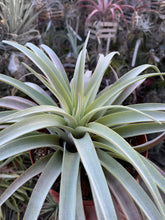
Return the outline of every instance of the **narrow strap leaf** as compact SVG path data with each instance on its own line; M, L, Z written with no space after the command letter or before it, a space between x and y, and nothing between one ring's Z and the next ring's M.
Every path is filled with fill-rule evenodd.
M68 88L70 88L69 83L69 79L68 81L67 75L63 66L57 55L55 53L51 48L44 44L41 44L40 47L44 49L51 59L56 68L57 69L58 69L63 76L64 80L65 80L67 85L68 85Z
M164 193L165 195L165 174L163 170L162 170L149 160L146 158L142 156L141 156L143 161L147 167L150 172L150 174L157 185Z
M111 173L105 170L105 174L108 182L109 187L114 196L117 201L116 204L116 208L118 211L120 217L123 216L127 219L141 220L140 214L134 201L132 197L133 196L129 194L130 192L127 187L126 190L119 181L119 180L114 177ZM142 193L141 196L141 200L143 196L143 194ZM150 202L151 204L151 201Z
M63 77L63 75L56 67L53 63L43 51L39 48L33 44L31 43L27 43L26 46L28 47L34 52L33 57L31 56L29 56L30 59L42 70L44 74L49 80L52 85L55 86L58 91L59 92L60 92L60 88L65 88L66 92L69 96L70 94L70 88L68 84ZM23 53L27 52L26 51L26 48L25 46ZM36 58L37 62L34 62L35 60ZM34 57L35 59L31 59Z
M64 118L66 118L70 124L70 125L75 126L76 126L76 122L74 118L69 114L67 113L62 109L58 107L47 105L40 105L42 106L37 106L33 107L23 110L19 111L15 113L11 114L8 116L1 118L0 119L0 124L11 120L14 119L20 118L25 116L29 116L40 113L49 113L49 115L54 114L52 115L56 114L63 117Z
M79 110L83 112L84 106L83 102L84 90L84 76L85 70L86 52L87 52L86 49L88 38L87 38L85 42L82 50L79 54L77 60L74 73L72 80L72 88L71 86L72 92L72 96L73 102L75 105L75 112L78 112L79 115Z
M87 106L93 102L99 89L102 79L103 76L106 70L110 64L111 61L114 55L118 54L117 52L113 52L111 53L105 57L101 56L100 57L95 70L93 74L91 79L87 85L87 87L85 89L86 102L85 105Z
M68 152L65 148L63 159L62 168L61 182L60 189L60 194L59 213L59 219L64 220L75 220L76 210L76 200L77 186L77 182L79 170L79 166L80 160L78 153L72 153ZM65 213L64 211L65 209Z
M165 112L155 111L141 111L137 112L133 110L131 111L126 111L114 113L104 116L97 120L97 122L98 122L105 125L109 127L115 126L119 126L123 124L126 125L124 124L147 122L153 122L153 121L158 123L159 124L164 121L165 123Z
M47 134L43 134L41 135L36 135L20 138L17 139L6 144L1 146L0 149L0 161L21 153L35 149L43 147L53 147L60 148L59 143L59 136L55 135Z
M101 150L98 150L98 155L102 165L108 172L105 172L109 182L109 186L110 185L112 184L113 187L113 181L114 181L122 185L127 192L130 193L131 197L133 198L140 208L145 214L149 219L159 219L161 220L161 216L159 212L156 207L152 201L145 192L136 181L121 164L114 159L105 152ZM112 174L114 176L110 178L110 177L108 173Z
M19 110L25 109L36 105L35 103L23 98L16 96L7 96L0 99L0 106L6 108L12 109Z
M151 141L148 141L145 143L138 145L134 146L134 149L141 153L147 151L147 150L152 148L153 147L157 145L162 141L165 139L165 132L163 132L163 133L155 138L150 140Z
M114 219L116 219L116 216L114 208L110 194L106 181L106 180L99 162L93 143L88 133L86 133L84 137L79 139L77 139L73 137L73 140L79 153L82 163L90 179L90 183L91 183L96 196L97 196L97 200L99 204L100 208L105 220ZM103 198L102 194L103 195L105 196Z
M145 123L135 124L125 125L115 128L114 127L114 131L121 135L121 136L125 138L130 137L138 136L139 135L148 134L164 132L165 130L165 123L163 122L160 124L153 122L149 122L151 123Z
M163 216L164 214L165 216L165 209L164 204L161 197L159 192L148 171L148 170L138 154L123 138L111 129L105 126L98 123L93 122L88 125L89 129L89 130L86 128L85 127L81 129L85 131L91 132L98 135L99 136L104 138L108 141L114 145L124 154L127 159L128 162L132 164L134 168L138 171L139 174L142 178L146 184L150 192L159 208L159 209Z
M139 116L143 116L145 119L145 116L148 120L157 121L155 122L160 123L159 120L153 117L147 113L133 107L128 106L116 105L107 105L109 106L104 106L96 108L87 113L81 120L80 123L83 124L87 123L96 113L105 112L106 114L106 115L101 117L97 120L97 117L95 117L95 121L96 120L106 125L111 124L109 125L113 124L113 119L117 121L120 121L120 119L119 120L117 116L115 119L115 115L119 114L117 115L120 117L120 114L128 114L126 113L131 112L135 117L137 113L137 117ZM114 110L114 113L112 112L107 113L109 112L106 110ZM127 111L125 110L131 110L129 111L125 112ZM112 122L111 120L112 118ZM124 119L123 120L124 122Z
M54 105L54 102L53 102L42 94L40 93L36 90L22 82L10 77L3 74L0 74L0 81L7 83L13 86L24 93L30 97L39 104L43 104Z
M24 66L36 76L49 90L51 92L52 92L59 101L63 108L68 112L70 112L71 107L72 105L71 100L69 96L69 95L63 87L62 89L61 87L60 92L54 87L50 84L39 74L30 67L28 65L24 64ZM53 101L54 104L52 105L56 105L57 104Z
M15 42L7 41L4 40L3 42L16 48L22 52L35 64L42 70L46 77L50 80L53 85L59 85L60 88L65 87L66 90L69 94L68 88L66 85L66 83L59 71L58 71L50 60L42 50L37 47L33 44L32 43L28 43L26 44L30 49Z
M45 157L39 160L35 163L29 168L13 182L1 196L0 199L0 206L13 194L16 190L29 180L33 177L42 172L42 171L49 160L51 156L51 154L50 154Z
M58 127L63 127L61 126L66 124L65 123L63 119L59 116L44 114L43 115L39 115L30 117L22 120L8 127L0 132L0 137L1 135L0 142L0 146L8 142L25 134L44 128L57 126ZM14 133L13 131L14 129Z
M84 210L83 203L82 192L81 187L81 183L80 172L79 172L77 184L77 188L76 203L76 220L86 220Z
M92 104L90 104L86 111L86 113L97 107L99 107L105 105L109 105L113 103L114 101L114 96L116 100L116 94L120 95L124 89L131 85L133 85L132 84L144 79L155 76L165 75L165 74L161 73L153 73L151 74L143 74L142 76L138 76L134 78L127 81L122 82L116 85L111 86L103 93L99 96L98 97Z
M156 111L160 110L165 111L165 104L163 103L144 103L140 104L128 105L128 107L134 108L140 110Z
M41 175L33 191L24 215L23 220L28 220L30 219L37 220L41 209L43 204L50 189L55 181L59 175L61 171L62 159L62 153L59 151L58 151L53 154L43 170Z

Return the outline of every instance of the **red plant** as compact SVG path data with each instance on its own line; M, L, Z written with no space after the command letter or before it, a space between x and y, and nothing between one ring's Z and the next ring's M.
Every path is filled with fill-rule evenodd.
M113 21L117 15L118 16L119 13L126 21L126 19L124 15L123 9L125 8L129 8L135 11L134 7L128 4L122 4L123 0L116 0L118 1L110 0L97 0L97 2L94 0L78 0L76 4L80 6L78 7L84 7L88 8L90 12L86 19L86 23L89 22L92 17L94 16L98 17L97 16L102 19L106 18L104 17L110 17ZM79 4L83 2L88 4L85 4L79 5Z

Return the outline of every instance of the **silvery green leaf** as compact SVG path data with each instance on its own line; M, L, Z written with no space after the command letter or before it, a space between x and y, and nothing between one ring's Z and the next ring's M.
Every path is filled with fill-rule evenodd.
M42 171L42 173L34 188L27 207L24 215L23 220L28 220L30 219L37 220L41 209L44 202L48 193L56 179L57 179L61 171L62 159L62 153L59 151L58 151L54 153L53 154Z
M148 218L151 219L161 219L162 218L161 214L151 199L140 186L137 182L126 170L122 165L103 151L99 150L98 153L102 166L109 172L105 172L108 179L109 186L111 183L113 188L113 181L115 181L118 185L118 181L120 187L120 183L124 189L128 192ZM122 194L122 190L120 193Z
M19 138L13 141L7 143L3 145L1 145L0 150L1 154L0 155L0 160L3 160L15 155L28 151L39 148L44 147L56 147L56 149L60 148L59 143L59 136L55 135L47 134L37 134L39 135L35 135L26 137Z
M65 148L63 157L62 170L61 180L60 191L59 213L59 219L62 220L66 220L70 219L71 220L75 220L76 212L76 203L77 183L79 170L79 166L80 160L78 153L72 153L68 152L66 148ZM65 213L64 211L65 209Z
M29 180L33 177L42 172L42 171L49 160L51 155L50 154L45 157L41 159L34 164L29 168L13 182L7 189L0 197L0 206L13 194L16 190Z
M101 167L92 141L88 133L86 133L83 137L78 139L74 138L73 139L74 142L78 151L83 165L86 171L93 188L95 192L100 209L105 220L114 219L116 219L116 216L114 208L110 194L106 181L106 180ZM102 196L104 193L104 197Z

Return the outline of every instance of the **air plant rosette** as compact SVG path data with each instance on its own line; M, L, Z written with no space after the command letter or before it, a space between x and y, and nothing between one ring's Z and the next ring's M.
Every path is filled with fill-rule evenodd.
M157 219L162 220L165 215L165 205L160 193L165 193L165 179L154 164L140 154L161 141L165 135L165 104L147 103L124 106L123 102L144 80L153 76L163 76L155 66L145 64L130 70L111 85L100 91L100 85L105 72L117 52L112 52L106 56L100 55L96 67L88 81L84 78L87 40L78 56L73 78L70 82L60 61L53 51L44 44L40 48L30 43L23 46L13 42L3 41L16 48L22 52L42 71L43 75L39 74L29 66L24 64L47 88L53 95L48 95L40 86L27 82L22 82L2 74L0 76L0 80L15 87L27 95L30 99L17 96L4 97L0 99L0 105L11 110L0 112L1 129L0 134L0 160L35 149L49 147L55 151L38 160L10 185L0 198L0 206L22 185L36 175L41 174L32 192L23 220L31 219L37 220L41 209L48 193L57 179L61 174L59 206L59 219L85 219L82 196L81 179L81 170L83 166L88 178L96 212L97 219L116 219L122 211L126 219ZM125 139L151 133L158 133L157 138L133 147ZM145 184L151 196L151 198L123 165L118 160L126 161L134 167ZM143 73L149 69L156 71L149 73ZM47 129L49 133L45 133L42 129Z

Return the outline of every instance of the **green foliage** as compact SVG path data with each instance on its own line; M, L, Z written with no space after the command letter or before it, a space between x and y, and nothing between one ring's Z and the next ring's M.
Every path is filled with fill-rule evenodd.
M22 44L23 44L29 41L36 39L40 37L39 31L36 28L36 20L38 13L39 12L35 13L34 10L34 4L30 2L26 2L23 0L8 0L10 1L5 0L1 0L0 3L0 16L2 25L6 28L7 35L7 39L15 40L16 41Z
M100 91L100 85L105 72L109 66L113 57L118 53L116 52L111 53L106 56L101 55L90 79L85 73L85 66L87 39L77 59L73 79L69 82L65 71L60 61L54 52L50 48L45 45L41 45L41 49L30 43L23 46L13 42L5 41L3 42L16 48L22 52L41 70L43 74L39 74L33 69L25 64L25 65L45 86L51 93L50 97L41 87L32 83L24 83L1 74L0 80L13 86L25 93L33 101L15 96L16 103L11 97L0 98L0 106L12 109L0 112L0 122L1 126L0 137L0 161L4 160L18 154L34 149L45 147L49 147L55 150L52 153L45 156L36 162L14 181L0 197L0 204L2 204L23 184L41 172L39 179L33 191L24 216L24 220L37 219L46 197L53 184L61 174L60 198L59 207L59 219L66 219L74 220L78 215L81 219L85 219L82 204L82 197L80 179L83 166L89 179L91 189L98 218L107 220L111 219L115 220L120 213L120 209L115 206L115 202L113 198L115 197L127 219L148 219L162 220L165 216L165 206L159 191L165 194L165 179L155 166L144 157L140 153L146 150L162 139L162 135L155 140L152 140L150 144L145 143L141 145L133 146L125 139L145 134L154 133L161 133L165 131L165 104L138 104L126 106L122 105L123 101L146 79L153 76L160 76L164 75L154 66L148 64L137 67L126 73L110 86ZM130 163L138 173L144 182L152 198L150 198L147 194L122 164L121 160ZM144 73L147 69L152 69L151 73Z
M31 188L29 183L28 187L27 184L23 186L22 186L5 202L1 208L0 215L0 219L4 220L5 219L17 219L17 220L21 219L22 214L24 211L27 203L29 199L29 192L31 192ZM11 157L3 162L0 163L0 195L10 186L14 179L18 178L24 171L28 165L28 158L26 154L23 155L15 157Z

